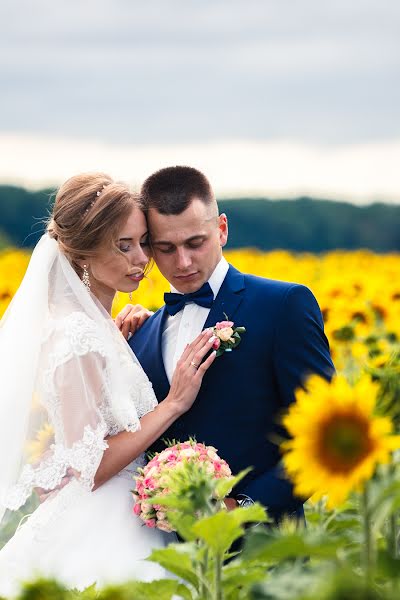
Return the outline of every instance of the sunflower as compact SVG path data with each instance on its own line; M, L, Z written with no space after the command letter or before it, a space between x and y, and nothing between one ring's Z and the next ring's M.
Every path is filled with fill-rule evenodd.
M389 418L374 416L378 387L366 374L352 387L343 376L336 376L330 384L318 376L311 376L307 383L307 390L299 390L296 396L297 400L291 407L283 422L292 439L283 443L284 463L288 474L294 483L296 493L300 496L308 497L315 494L317 498L328 495L328 508L332 508L342 503L353 489L361 489L363 483L372 477L377 464L390 462L392 450L400 447L400 436L392 435L393 425Z
M42 429L37 432L36 438L29 443L27 448L28 454L28 458L30 463L37 463L54 442L54 432L53 427L49 423L45 423Z

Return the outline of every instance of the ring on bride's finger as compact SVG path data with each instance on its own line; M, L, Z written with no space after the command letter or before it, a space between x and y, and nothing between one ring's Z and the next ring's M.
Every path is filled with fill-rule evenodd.
M198 366L194 361L191 361L190 364L197 369L199 368L199 364Z

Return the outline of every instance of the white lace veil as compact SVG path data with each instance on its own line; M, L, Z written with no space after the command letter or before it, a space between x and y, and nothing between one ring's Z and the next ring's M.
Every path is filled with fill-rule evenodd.
M69 467L79 472L82 483L91 489L97 469L107 445L103 438L123 430L136 431L140 426L140 417L154 408L156 402L151 385L130 349L110 317L93 295L88 292L67 259L60 251L57 242L45 233L34 250L25 276L0 324L0 368L1 372L0 415L0 523L7 508L14 511L23 505L36 487L52 489L60 482Z

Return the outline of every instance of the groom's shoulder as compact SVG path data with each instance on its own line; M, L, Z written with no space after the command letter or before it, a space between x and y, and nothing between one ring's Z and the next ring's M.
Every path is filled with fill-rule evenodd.
M302 284L294 282L272 279L245 273L241 273L243 277L244 286L249 294L258 298L261 302L266 300L279 303L288 299L293 299L294 302L301 301L308 303L309 301L314 302L315 298L313 294L309 288Z
M261 293L277 295L285 295L292 290L299 289L309 290L307 287L299 283L267 278L246 273L242 273L244 280L244 284L246 288L256 290Z

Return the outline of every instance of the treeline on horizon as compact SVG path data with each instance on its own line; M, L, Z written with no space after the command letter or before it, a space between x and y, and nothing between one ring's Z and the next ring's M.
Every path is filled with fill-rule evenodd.
M297 252L321 252L337 249L352 250L364 247L377 252L400 251L400 206L377 203L366 206L356 206L349 203L300 197L296 199L284 200L274 200L263 198L226 199L219 201L220 211L227 213L230 229L229 248L253 247L262 250L284 249ZM31 191L19 187L3 185L0 188L0 248L12 245L31 249L44 231L44 224L50 212L54 195L53 190Z

